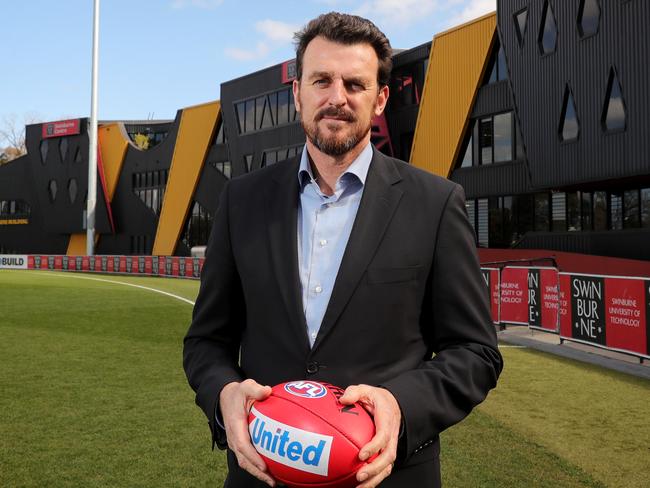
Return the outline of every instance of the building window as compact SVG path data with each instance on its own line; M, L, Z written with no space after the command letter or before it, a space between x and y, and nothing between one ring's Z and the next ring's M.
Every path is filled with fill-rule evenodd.
M566 195L567 224L567 231L582 231L582 216L581 197L580 192L568 192Z
M582 218L582 230L588 231L593 229L593 211L592 194L588 192L580 192L581 196Z
M594 230L599 231L603 231L608 229L608 210L607 193L604 191L597 191L593 193L593 214Z
M224 125L222 121L219 123L219 127L213 144L217 145L218 144L226 144L227 140L225 132L225 123Z
M501 197L493 197L488 199L489 205L489 242L491 247L509 247L515 242L517 237L514 232L513 196L503 196Z
M480 119L478 123L478 137L479 145L478 150L480 157L480 164L490 164L494 162L504 162L513 160L513 153L514 147L513 142L513 121L512 112L507 112L502 114Z
M205 208L195 201L187 220L182 238L182 242L186 245L189 250L196 246L202 246L207 244L213 221L211 214Z
M493 120L491 117L479 120L479 147L481 159L481 164L491 164L493 161Z
M638 189L624 191L623 197L623 228L627 229L630 228L638 228L641 226L640 205L640 193Z
M132 190L137 197L150 209L158 216L161 212L168 176L168 170L159 170L157 171L136 173L132 174Z
M527 8L525 8L514 14L515 29L519 45L521 47L523 46L527 24L527 19L528 13Z
M613 230L621 230L623 227L623 200L621 192L612 192L610 195L610 228Z
M141 255L148 254L147 247L147 236L145 235L130 236L130 250L132 255Z
M466 147L463 158L461 163L461 167L465 168L466 167L471 167L473 164L472 148L473 138L471 135L471 128L470 130L470 135L468 141L467 139Z
M248 172L250 172L252 167L253 158L253 154L246 154L248 155L244 155L244 161L247 173Z
M640 192L640 199L641 227L646 228L650 228L650 188L643 188Z
M268 166L276 163L293 157L301 154L304 144L301 144L289 146L289 147L274 149L268 149L263 152L262 157L262 167Z
M566 207L566 194L562 192L557 192L551 194L552 208L552 231L557 232L562 232L567 230L566 214L567 216Z
M476 234L476 221L475 200L471 199L467 199L465 204L467 213L468 219L474 231L474 236L475 244L477 239Z
M55 180L50 180L49 184L48 185L48 192L49 198L51 203L54 203L56 199L57 193L58 187L57 189L57 184Z
M488 199L478 199L478 213L477 224L478 232L477 230L478 245L481 247L489 247L489 212Z
M548 0L544 3L542 19L538 39L539 50L542 55L547 55L553 53L556 48L558 32L557 31L557 26L553 12Z
M230 161L221 161L217 162L214 162L210 163L214 168L222 174L228 179L230 179L232 175L232 170Z
M581 39L587 37L594 35L598 32L600 16L601 13L599 4L597 0L581 0L578 17L578 28Z
M512 161L513 159L512 117L512 112L496 115L495 114L493 123L494 133L493 139L494 143L494 162L499 162Z
M420 61L394 69L391 75L390 88L391 97L388 99L392 109L396 109L408 106L419 105L424 84L424 80L426 73L424 61Z
M288 124L296 121L297 117L291 88L283 88L276 91L234 103L235 113L238 124L239 133L243 134L271 128Z
M74 203L76 199L78 193L78 189L77 182L75 178L71 178L68 182L68 194L70 203Z
M618 77L614 68L611 68L609 77L604 109L601 119L604 131L613 132L624 131L626 127L626 110Z
M74 162L77 163L81 163L82 161L81 148L79 147L78 146L75 153Z
M68 147L68 137L64 137L60 139L59 144L59 151L61 163L64 163L67 155Z
M41 162L44 166L45 165L47 157L49 145L48 139L43 139L40 144L40 148Z
M507 72L507 66L506 62L505 53L502 46L497 39L495 49L496 55L494 55L491 61L491 67L490 76L488 80L488 84L494 83L500 81L507 80L508 75Z
M22 200L4 200L0 202L0 218L5 219L25 219L29 218L31 213L31 209L30 205L26 202Z
M545 192L534 194L534 231L547 232L550 230L550 207L549 194Z
M559 130L560 137L563 142L568 142L577 140L579 135L580 129L573 96L568 83L565 88L564 100L563 101L562 112Z
M525 151L522 134L521 132L519 120L513 115L513 119L515 127L515 142L516 146L515 151L515 157L517 160L521 160L525 159Z

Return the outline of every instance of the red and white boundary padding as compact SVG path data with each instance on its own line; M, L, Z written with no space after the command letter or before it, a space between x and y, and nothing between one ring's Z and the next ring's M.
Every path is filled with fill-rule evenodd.
M72 271L116 274L139 275L199 279L205 258L168 256L115 256L111 255L91 256L37 255L0 255L0 269L22 269Z
M650 277L627 277L559 272L556 268L507 266L500 271L498 288L499 314L494 323L526 325L531 328L559 334L561 339L584 343L611 350L650 359ZM489 282L491 301L495 295L493 284ZM494 270L484 268L484 275Z

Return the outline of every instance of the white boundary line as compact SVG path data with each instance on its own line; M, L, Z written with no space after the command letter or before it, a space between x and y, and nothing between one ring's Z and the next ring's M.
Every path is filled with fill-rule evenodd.
M96 277L82 276L68 272L66 273L47 272L32 270L27 270L40 275L47 276L67 277L72 278L83 279L92 281L96 281L122 285L146 290L168 296L194 306L195 302L180 296L161 290L141 285L113 280L98 278Z

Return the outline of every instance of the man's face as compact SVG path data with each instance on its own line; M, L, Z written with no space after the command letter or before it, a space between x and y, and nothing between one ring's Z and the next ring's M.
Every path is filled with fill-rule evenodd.
M388 87L379 87L377 82L378 58L372 46L366 43L349 45L344 45L327 40L322 37L316 37L308 45L304 53L301 80L294 81L293 89L296 106L301 115L302 124L309 141L322 152L331 156L340 156L348 152L363 141L369 140L372 118L383 113L388 97Z

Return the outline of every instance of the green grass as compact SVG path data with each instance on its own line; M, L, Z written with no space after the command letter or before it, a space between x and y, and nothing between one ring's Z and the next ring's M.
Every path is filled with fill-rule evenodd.
M176 299L140 289L46 272L0 271L0 486L120 486L156 487L163 486L221 486L225 475L224 453L211 451L205 417L195 405L181 366L181 342L190 320L191 306ZM468 419L443 434L442 470L445 487L505 487L542 486L555 487L650 486L650 382L522 349L503 349L506 366L498 389ZM194 300L198 289L198 281L135 277L97 277L153 287Z

